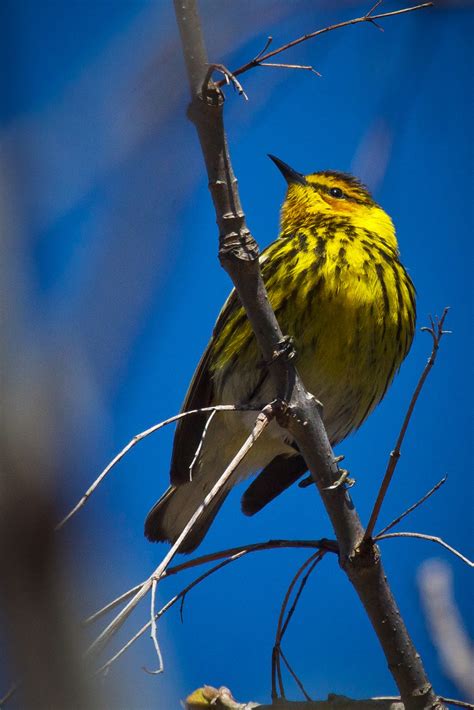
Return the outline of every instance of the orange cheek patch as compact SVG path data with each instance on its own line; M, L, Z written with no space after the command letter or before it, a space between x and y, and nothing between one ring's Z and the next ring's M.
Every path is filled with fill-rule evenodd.
M351 202L347 200L342 199L332 198L328 195L324 195L323 198L326 203L337 213L341 213L352 214L357 212L360 207L357 203Z

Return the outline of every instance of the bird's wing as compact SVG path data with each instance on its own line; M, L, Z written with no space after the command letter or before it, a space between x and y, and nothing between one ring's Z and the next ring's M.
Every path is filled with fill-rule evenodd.
M282 455L276 456L262 471L246 490L242 497L241 505L243 513L250 516L258 512L275 498L299 479L307 470L307 466L302 456L296 453L294 456Z
M209 366L212 353L212 345L224 326L230 313L238 306L238 296L233 290L224 305L220 313L214 329L213 335L199 362L187 392L181 411L189 411L210 406L214 399L214 385ZM174 439L170 475L171 485L179 485L189 481L189 468L194 457L202 437L202 433L210 413L203 412L188 416L178 421Z
M237 293L233 290L224 304L218 317L211 340L201 358L189 387L183 406L182 411L204 408L215 403L214 394L214 385L209 365L212 358L213 346L232 314L241 307ZM189 468L201 440L203 431L209 414L204 412L192 415L179 420L175 433L170 473L171 485L179 485L189 481ZM268 246L262 253L259 259L264 280L266 280L269 258L273 252L280 250L281 245L278 240ZM254 398L268 374L266 371L262 371L248 393L242 393L242 400ZM276 299L272 306L278 307L279 303Z

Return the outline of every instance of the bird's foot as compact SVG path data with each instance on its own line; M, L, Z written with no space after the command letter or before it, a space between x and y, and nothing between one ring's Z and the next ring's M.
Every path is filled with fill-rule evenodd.
M341 485L345 485L347 488L351 488L355 483L355 479L349 477L349 471L341 468L340 470L341 474L339 478L331 485L323 489L327 491L338 489Z

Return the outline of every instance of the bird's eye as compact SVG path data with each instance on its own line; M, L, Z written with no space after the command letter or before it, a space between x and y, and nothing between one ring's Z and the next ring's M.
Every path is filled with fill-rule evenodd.
M343 191L338 187L332 187L329 192L332 197L339 198L344 198L345 196Z

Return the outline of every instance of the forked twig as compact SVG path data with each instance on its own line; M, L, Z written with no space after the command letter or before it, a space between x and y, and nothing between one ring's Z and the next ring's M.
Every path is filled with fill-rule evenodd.
M380 29L384 29L378 25L376 21L382 19L423 9L433 6L433 2L427 2L414 6L375 15L373 13L380 4L380 2L376 2L374 6L364 15L360 17L334 24L330 26L306 34L278 47L270 52L265 53L270 43L267 39L267 44L261 52L251 60L232 72L234 78L267 61L273 57L289 49L317 36L348 26L367 22L376 26ZM223 86L225 82L220 80L216 86Z
M406 414L394 449L390 454L385 474L364 535L364 541L371 538L386 494L396 468L399 459L401 455L401 447L417 401L426 380L431 370L435 363L440 342L444 334L448 332L443 330L444 322L448 312L449 308L445 308L441 317L436 324L431 317L431 327L424 327L420 330L431 333L433 341L432 351L423 371L413 394Z
M180 600L183 601L188 593L205 579L224 567L243 556L246 552L242 551L222 561L196 578L164 605L155 615L155 622ZM152 624L151 619L128 641L105 663L95 672L98 674L107 673L114 662L136 641L149 629ZM180 612L182 615L182 608Z
M437 484L433 487L420 499L412 505L390 523L378 532L377 537L387 532L398 524L402 520L420 506L434 494L446 481L448 477L446 474Z
M271 697L274 702L279 697L284 698L285 694L280 662L280 652L281 642L298 603L299 599L309 577L315 566L320 562L324 555L324 551L318 551L312 555L301 565L292 579L283 600L280 611L274 645L272 651L272 661L271 668L272 672L271 683ZM306 569L307 571L301 582L292 604L288 612L286 610L293 590L298 580ZM279 688L279 695L277 689L277 680Z
M375 537L373 541L379 541L384 539L399 538L417 538L436 543L442 546L469 566L474 568L474 561L472 561L453 547L447 543L440 537L414 532L395 532L397 533L380 534Z
M236 77L234 73L229 70L224 64L217 63L210 64L203 84L205 88L211 79L212 74L215 70L224 75L224 81L227 85L232 84L235 90L247 101L248 97L242 86ZM222 85L222 81L215 84L218 86Z
M231 462L194 513L168 552L155 570L127 604L115 617L89 647L86 655L90 656L99 653L102 649L123 624L141 600L150 590L155 580L160 581L173 558L178 552L181 545L188 535L209 504L228 482L236 469L276 414L276 403L272 402L264 407L258 416L252 431L243 444Z
M58 524L54 530L59 531L68 521L72 517L84 506L88 499L107 475L132 448L142 440L164 427L185 417L205 412L240 411L247 411L249 408L233 405L217 405L180 413L163 421L136 435L130 441L110 462L90 486L75 506L71 510ZM249 411L259 411L253 408Z

